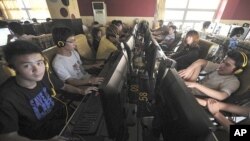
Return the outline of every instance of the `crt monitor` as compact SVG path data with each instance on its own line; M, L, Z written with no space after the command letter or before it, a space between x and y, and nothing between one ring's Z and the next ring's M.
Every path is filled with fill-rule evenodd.
M125 113L124 106L126 98L126 92L125 88L126 84L126 77L127 73L128 63L126 58L122 52L120 52L118 56L115 60L112 59L109 61L113 61L112 65L108 65L111 67L107 70L104 68L107 72L104 73L105 75L103 83L99 86L99 91L100 91L103 108L105 120L106 122L108 133L109 138L110 138L118 140L123 140L121 139L126 131L125 122ZM103 72L99 73L103 75Z
M198 103L190 91L186 86L183 81L179 76L177 72L174 68L166 68L160 83L159 85L159 89L156 89L156 94L160 98L156 99L156 103L159 107L157 108L162 114L159 116L163 122L162 124L164 130L162 131L163 137L167 137L168 140L205 140L211 133L211 131L215 128L210 120L208 114L204 110Z
M7 27L5 28L0 28L0 35L1 39L0 42L0 47L1 47L7 44L8 36L8 35L12 33L10 31Z

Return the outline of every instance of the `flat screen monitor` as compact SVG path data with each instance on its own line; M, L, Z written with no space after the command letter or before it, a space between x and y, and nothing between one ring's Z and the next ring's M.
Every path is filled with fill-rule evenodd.
M242 40L244 40L248 34L250 29L249 27L242 27L244 28L244 32L239 38Z
M162 114L160 117L163 122L162 125L164 129L162 132L163 137L167 137L167 140L205 140L211 133L213 129L214 131L214 126L210 120L208 115L202 107L198 103L195 98L190 92L184 83L184 82L179 76L177 72L174 68L166 68L160 83L159 85L159 89L156 89L156 94L160 97L155 101L159 107L157 108Z
M249 31L246 36L244 40L245 41L250 41L250 31Z
M0 47L1 47L7 44L8 35L11 34L10 30L7 28L0 28L0 38L1 36L0 43Z
M69 28L76 34L74 35L83 34L82 21L81 19L52 19L53 21L53 27L64 26Z
M127 95L125 87L126 85L126 77L127 73L128 63L126 58L122 52L120 52L118 56L115 60L111 59L111 65L112 64L109 69L105 69L106 73L102 72L99 74L105 74L105 75L103 83L99 86L99 90L101 95L101 99L103 107L105 120L106 122L108 133L109 138L110 138L118 140L122 140L123 134L126 130L125 121L125 114L124 107L126 99L126 95ZM109 62L106 63L110 64Z
M207 30L208 33L213 33L215 29L217 23L213 23L215 22L211 23Z
M229 25L224 24L220 26L222 27L221 28L219 32L219 35L227 37L229 34L229 33L231 26Z

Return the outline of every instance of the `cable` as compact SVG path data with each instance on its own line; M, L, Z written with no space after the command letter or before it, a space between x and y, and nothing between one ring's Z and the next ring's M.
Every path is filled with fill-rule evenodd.
M55 88L50 78L50 74L51 72L49 70L49 65L47 61L45 61L45 69L46 69L49 82L50 83L52 88L51 87L52 96L51 94L52 98L53 98L58 101L62 103L65 107L66 112L66 116L65 123L67 123L69 114L68 113L68 108L66 103L61 100L57 98L56 97L56 93ZM44 56L45 60L46 60L46 59Z

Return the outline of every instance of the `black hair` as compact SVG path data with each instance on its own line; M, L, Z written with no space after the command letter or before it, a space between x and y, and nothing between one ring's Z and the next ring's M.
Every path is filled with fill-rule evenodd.
M0 21L0 28L7 27L8 26L8 22L1 20Z
M46 22L51 22L51 18L46 18Z
M111 24L118 26L123 24L121 20L113 20L112 19Z
M106 38L113 37L115 37L119 35L119 33L118 28L114 25L112 24L106 28Z
M244 58L242 54L241 55L240 51L234 50L232 50L227 53L227 57L228 57L234 60L235 62L236 70L242 68L244 62Z
M101 32L101 29L96 27L94 29L93 27L91 34L93 38L97 38L97 35L100 30Z
M32 23L38 23L37 19L35 18L30 19L34 22Z
M41 48L38 48L40 47L28 41L20 40L16 40L18 41L11 42L6 45L3 49L4 57L8 64L13 65L16 57L18 56L30 54L34 53L38 53L42 54Z
M243 23L242 27L249 27L250 25L249 23Z
M203 29L206 29L210 26L211 22L209 21L205 21L203 24Z
M230 38L238 34L242 35L244 32L244 28L242 27L237 27L233 29L230 35Z
M17 22L10 22L8 25L9 29L15 33L16 34L20 35L20 36L24 34L24 30L21 24Z
M66 27L55 27L54 29L53 27L52 34L53 40L56 45L58 45L58 43L59 41L66 42L67 38L72 37L70 36L74 36L74 33L73 32L70 28Z

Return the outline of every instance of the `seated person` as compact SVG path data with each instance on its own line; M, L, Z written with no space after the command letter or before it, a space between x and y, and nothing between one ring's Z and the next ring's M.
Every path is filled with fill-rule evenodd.
M97 52L96 58L99 59L107 59L111 53L117 50L119 49L117 48L120 48L119 34L118 29L115 25L111 24L111 25L107 27L106 32L106 36L103 36L101 39Z
M207 29L208 29L211 23L210 21L205 21L203 24L200 35L200 38L205 39L206 39L208 32L207 34Z
M237 27L233 29L230 35L229 43L226 43L226 47L227 45L229 50L234 49L236 49L238 45L239 40L238 42L238 40L240 36L244 33L244 28L240 27Z
M206 60L200 59L193 63L187 68L183 70L179 71L179 75L185 80L186 80L186 84L192 91L195 95L201 95L209 97L218 100L223 100L227 98L240 87L240 83L238 79L235 75L237 73L245 67L246 67L247 63L246 59L247 59L244 53L234 50L233 50L229 52L228 51L227 55L220 64L217 64ZM205 70L208 74L206 76L200 83L196 82L196 81L201 70Z
M168 48L174 41L175 40L176 26L172 25L168 27L170 28L169 29L168 33L163 40L159 43L163 49L164 51L164 48Z
M92 40L93 38L92 44L93 48L95 51L96 53L98 49L98 48L102 35L102 30L99 28L93 28L91 33L92 35Z
M72 30L66 27L55 27L52 32L53 39L56 44L58 48L58 51L52 62L52 66L55 72L59 78L65 82L74 86L79 86L92 84L93 85L97 85L101 83L103 79L103 78L98 77L94 77L87 73L84 68L82 62L78 53L75 49L76 48L75 39L74 35ZM96 67L98 67L98 63Z
M10 22L8 26L12 34L9 35L8 38L7 42L10 42L12 39L17 40L24 40L31 41L32 39L33 38L37 36L24 34L24 32L23 28L21 24L17 22Z
M68 119L68 112L66 104L55 97L55 91L60 89L69 92L84 95L89 93L93 90L98 90L94 86L85 91L81 89L65 84L52 74L50 76L46 70L46 62L39 47L27 41L16 41L8 44L4 49L5 59L10 67L16 71L16 76L11 77L0 86L0 140L3 141L21 141L40 140L59 141L63 141L63 137L53 137L58 135L64 126Z
M153 38L157 40L159 42L161 42L165 37L168 33L169 27L171 25L173 25L172 22L169 22L167 26L162 24L164 23L163 22L165 21L162 20L157 21L159 22L159 28L152 30L151 30Z
M177 70L180 70L186 68L190 65L195 61L199 59L199 53L200 48L198 42L199 44L199 36L198 32L194 30L189 30L191 31L188 31L185 38L179 47L177 52L169 56L177 62L176 66Z
M222 111L231 113L247 117L248 118L250 118L250 107L245 106L245 107L237 105L231 104L226 103L218 101L214 99L208 99L206 103L207 103L207 105L208 109L215 119L223 126L229 131L230 125L233 125L234 123L235 122L231 121L224 116L221 112Z

